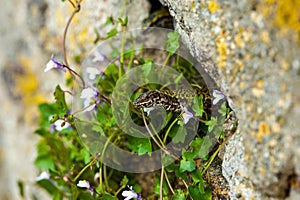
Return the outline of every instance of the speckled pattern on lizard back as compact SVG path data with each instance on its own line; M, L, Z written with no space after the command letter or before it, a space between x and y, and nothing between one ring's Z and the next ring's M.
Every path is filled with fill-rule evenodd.
M210 107L211 103L209 94L207 90L198 90L194 91L188 90L181 89L177 90L173 90L175 91L167 90L151 90L141 94L133 103L133 105L137 108L147 108L160 106L167 110L174 112L181 112L182 110L182 106L186 106L187 105L192 101L193 101L195 95L202 95L204 104L204 106L206 109Z

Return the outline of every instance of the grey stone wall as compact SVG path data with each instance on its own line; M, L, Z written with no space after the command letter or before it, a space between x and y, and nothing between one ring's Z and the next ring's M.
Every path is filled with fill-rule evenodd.
M228 142L223 162L223 173L230 185L230 195L232 199L278 199L282 198L299 199L300 192L299 187L300 178L299 174L300 158L300 126L299 122L300 112L300 38L299 3L291 1L267 1L243 0L239 1L227 0L223 1L160 0L164 5L168 6L171 14L175 18L176 29L181 35L191 52L213 78L227 96L230 104L239 119L239 126L235 134Z

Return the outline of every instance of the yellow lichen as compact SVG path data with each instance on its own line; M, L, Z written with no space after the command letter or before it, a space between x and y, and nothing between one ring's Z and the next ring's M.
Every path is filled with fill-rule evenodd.
M256 82L256 86L259 88L262 88L264 83L263 80L259 80Z
M252 89L252 94L256 97L258 98L264 95L265 93L265 91L263 89L263 84L264 84L263 80L258 80L255 84L255 85Z
M277 7L276 19L276 23L280 26L284 27L288 27L294 30L299 31L300 31L300 19L299 21L300 13L300 1L298 0L278 0Z
M191 3L191 7L193 12L196 12L196 2L194 1L192 2Z
M208 3L208 8L211 13L213 13L219 9L219 7L215 1L213 0Z
M225 39L225 35L224 31L221 31L219 36L218 37L215 41L217 49L218 59L217 64L219 68L224 68L226 67L226 63L228 51L227 46Z
M262 31L261 34L262 41L267 44L270 43L270 39L269 32L265 31Z
M296 35L296 38L298 34L298 40L300 40L300 19L299 21L300 15L300 1L298 0L277 0L279 1L271 0L263 0L259 7L260 12L273 23L273 25L279 26L281 28L277 31L282 34L286 34L288 29L296 31L295 37Z
M260 167L260 172L263 176L264 175L266 171L264 167Z
M258 132L256 134L257 141L260 142L261 142L263 137L268 136L270 133L270 127L266 122L262 121L262 123L261 121L259 125Z
M24 74L15 76L16 83L16 87L15 89L16 93L21 94L23 100L26 106L27 105L34 105L34 104L43 102L46 99L40 94L38 94L39 82L39 81L36 75L31 71L30 67L32 64L30 59L26 57L22 56L21 55L19 59L21 64L24 68Z

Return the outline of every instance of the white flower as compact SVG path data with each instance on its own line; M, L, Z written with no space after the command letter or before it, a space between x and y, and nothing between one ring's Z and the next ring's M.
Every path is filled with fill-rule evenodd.
M98 92L94 89L91 88L91 87L87 87L89 88L86 88L82 90L80 98L83 99L89 99L94 97L98 95Z
M148 108L144 108L143 111L147 113L147 116L149 116L150 112L153 110L155 110L155 107L152 107Z
M85 188L90 191L91 195L93 195L93 188L88 181L84 180L79 180L78 184L77 185L78 187Z
M55 124L53 124L55 129L58 131L62 131L62 130L70 127L71 125L67 122L61 119L58 119L58 120L53 123Z
M97 61L101 62L105 60L106 59L105 55L104 55L100 52L99 51L95 51L93 55L94 55L94 57L92 61L93 62L97 62Z
M213 90L213 94L214 100L213 101L213 105L215 105L221 100L225 98L225 96L221 91L217 90Z
M96 68L92 67L87 67L87 69L86 70L89 75L89 79L92 80L93 80L97 77L96 76L101 74L101 71Z
M65 72L66 72L66 70L63 65L63 64L60 63L55 59L53 53L50 60L46 65L46 69L45 67L44 72L46 72L52 69L59 69Z
M80 98L83 99L83 103L85 110L86 111L90 111L94 109L95 109L96 105L100 103L99 92L95 87L89 87L82 90Z
M49 180L50 178L50 174L48 172L44 171L37 177L36 178L35 180L37 181L44 180Z
M193 113L189 112L187 108L183 106L180 107L183 109L184 113L182 115L184 124L187 124L190 119L193 118Z
M122 196L127 198L123 199L125 200L129 200L133 198L137 198L138 200L142 200L141 195L136 193L132 188L132 186L128 186L129 190L126 190L122 192Z
M90 189L91 187L89 182L85 180L79 180L78 184L76 185L79 187Z

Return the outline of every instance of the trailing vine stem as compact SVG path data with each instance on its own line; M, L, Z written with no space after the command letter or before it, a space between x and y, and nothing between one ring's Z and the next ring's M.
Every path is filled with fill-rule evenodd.
M85 88L85 82L81 76L75 71L69 67L66 50L66 40L67 32L72 21L74 17L80 10L80 4L82 0L77 0L75 5L72 1L68 0L68 2L72 5L74 9L66 24L63 35L62 42L62 51L64 62L64 63L63 67L67 69L74 78L75 79L76 79L75 76L79 77L82 83L82 87Z

